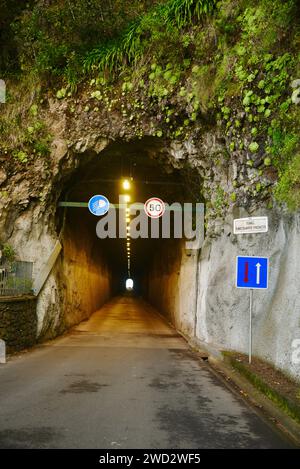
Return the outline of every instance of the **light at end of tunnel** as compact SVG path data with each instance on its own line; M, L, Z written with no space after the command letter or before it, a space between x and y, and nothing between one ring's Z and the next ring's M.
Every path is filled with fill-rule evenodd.
M128 190L130 189L131 185L130 186L130 181L128 179L124 179L122 184L123 188L123 189Z
M129 292L130 291L133 289L134 283L132 279L130 278L129 277L126 281L126 288Z

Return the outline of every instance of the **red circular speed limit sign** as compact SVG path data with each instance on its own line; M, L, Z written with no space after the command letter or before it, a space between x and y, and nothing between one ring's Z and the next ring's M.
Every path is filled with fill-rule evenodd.
M144 207L145 212L149 217L154 218L158 218L162 216L164 214L165 210L165 204L161 199L156 197L152 197L145 202Z

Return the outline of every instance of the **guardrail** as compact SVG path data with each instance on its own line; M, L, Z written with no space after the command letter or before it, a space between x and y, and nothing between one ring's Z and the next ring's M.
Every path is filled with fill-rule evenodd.
M0 296L17 296L32 293L33 287L33 280L32 276L33 270L33 262L17 261L6 263L4 264L0 264Z

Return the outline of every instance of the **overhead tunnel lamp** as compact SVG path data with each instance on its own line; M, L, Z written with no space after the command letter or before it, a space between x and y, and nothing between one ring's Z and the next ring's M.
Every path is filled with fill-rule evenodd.
M133 288L133 282L130 276L131 255L130 248L130 221L131 223L130 214L130 207L126 206L126 204L130 203L131 199L130 195L127 193L128 194L123 194L121 195L123 205L125 202L125 206L126 212L125 210L126 230L126 247L128 274L128 278L126 282L126 289L128 290L132 290ZM132 178L126 178L121 181L122 188L126 191L129 191L131 188L131 182Z
M131 185L129 180L128 179L124 179L122 185L123 189L128 190L130 189Z

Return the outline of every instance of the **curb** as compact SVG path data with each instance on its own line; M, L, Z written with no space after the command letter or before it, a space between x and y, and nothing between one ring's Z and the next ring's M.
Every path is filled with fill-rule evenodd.
M208 361L211 369L232 389L232 388L250 404L252 408L270 424L275 429L285 436L289 443L298 448L300 448L300 424L289 415L273 401L268 397L245 376L241 371L224 361L224 357L220 360L212 356L208 356Z
M237 360L233 357L225 353L224 356L224 362L227 363L235 369L244 376L247 380L272 401L284 412L291 418L297 422L297 424L300 424L300 405L298 405L290 399L289 399L277 390L270 386L262 377L251 370L243 363Z
M264 394L261 389L252 382L241 370L234 366L220 350L215 347L200 341L194 338L189 338L181 333L182 337L188 342L189 346L197 352L202 359L207 360L209 368L217 377L223 381L225 385L245 400L247 404L251 406L262 419L276 431L287 440L287 442L297 448L300 448L300 424L279 406L277 401L272 400Z

